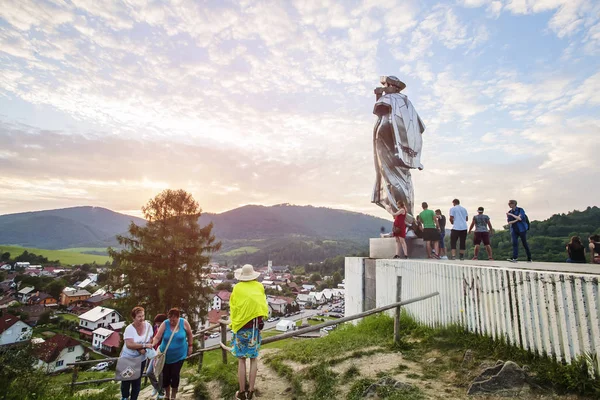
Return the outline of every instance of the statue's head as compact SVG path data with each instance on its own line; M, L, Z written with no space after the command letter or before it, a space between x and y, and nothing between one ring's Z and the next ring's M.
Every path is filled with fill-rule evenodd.
M406 85L404 82L400 81L397 77L393 76L381 76L380 78L380 82L384 87L388 87L392 88L397 89L397 93L405 89Z

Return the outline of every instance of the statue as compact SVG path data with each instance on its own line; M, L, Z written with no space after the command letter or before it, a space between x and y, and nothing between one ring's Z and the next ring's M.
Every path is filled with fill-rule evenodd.
M412 223L414 212L414 192L410 170L417 168L422 171L423 167L420 161L422 146L422 134L425 130L425 126L407 96L399 93L407 86L395 76L382 76L380 81L383 86L375 89L376 101L373 113L378 116L373 133L373 146L376 176L376 180L371 201L385 209L392 214L398 210L397 201L403 201L408 211L407 222Z

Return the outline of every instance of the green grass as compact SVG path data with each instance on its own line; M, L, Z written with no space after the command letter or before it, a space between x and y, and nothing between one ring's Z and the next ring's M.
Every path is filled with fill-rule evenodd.
M59 260L62 265L67 265L90 264L95 262L96 264L103 265L111 260L108 256L85 254L73 251L55 250L40 249L8 245L0 245L0 253L9 252L13 258L21 254L25 251L46 257L49 260Z
M104 255L108 255L107 250L107 248L103 247L75 247L77 248L72 248L60 249L60 251L65 251L81 253L89 253L93 254L100 253Z
M251 254L259 251L260 249L254 246L245 246L243 247L242 247L230 250L228 252L219 254L222 256L233 257L234 257L245 254Z

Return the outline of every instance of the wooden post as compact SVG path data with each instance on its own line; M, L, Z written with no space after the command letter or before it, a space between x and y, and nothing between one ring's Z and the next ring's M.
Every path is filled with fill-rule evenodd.
M220 320L221 336L221 343L224 345L228 344L227 343L227 323L224 321ZM227 364L227 350L223 349L222 350L222 358L223 364Z
M201 352L199 355L198 366L198 371L200 374L203 364L203 362L204 352ZM205 347L205 338L204 334L201 334L200 339L200 350L204 349Z
M396 344L400 342L400 323L401 307L397 306L395 310L394 327L394 341ZM401 302L401 293L402 277L398 275L397 279L396 294L396 302Z
M71 385L71 395L75 394L74 393L74 389L76 381L77 382L79 366L75 365L73 369L73 373Z

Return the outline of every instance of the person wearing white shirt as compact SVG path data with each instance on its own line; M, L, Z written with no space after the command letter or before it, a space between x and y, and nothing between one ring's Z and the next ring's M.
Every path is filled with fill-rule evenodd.
M464 257L466 246L467 228L468 214L466 209L460 205L459 199L453 199L453 207L450 209L449 214L450 221L453 225L453 229L451 231L451 249L452 259L455 259L456 255L456 246L458 241L460 240L459 255L460 253L460 260L464 260Z

